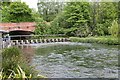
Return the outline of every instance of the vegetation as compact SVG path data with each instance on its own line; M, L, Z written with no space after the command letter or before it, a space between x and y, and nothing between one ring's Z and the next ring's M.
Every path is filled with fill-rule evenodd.
M29 5L27 5L23 2L24 3L20 2L3 2L2 5L2 22L29 22L34 21L34 18L32 16L32 10L27 6ZM5 4L8 3L10 4Z
M69 36L79 36L86 35L88 34L83 34L87 32L88 24L90 20L88 19L90 19L90 15L89 14L90 8L89 3L82 2L84 3L80 2L82 3L76 2L70 2L72 3L68 3L66 7L65 7L63 12L62 14L57 20L59 21L54 21L53 20L54 25L55 23L58 24L55 22L58 22L60 28L61 27L62 27L62 31L60 32L65 32L63 33ZM61 16L63 17L61 18L60 18Z
M79 36L83 37L83 36L85 37L91 34L92 36L96 35L100 36L109 35L109 30L108 28L112 25L111 23L115 20L117 20L118 11L117 8L118 4L113 2L114 3L104 3L106 2L101 3L97 2L98 3L81 2L70 2L72 3L67 3L67 4L62 13L58 17L54 19L52 24L50 25L53 26L57 27L62 28L62 31L60 29L60 33L62 32L66 34L69 36ZM54 24L58 24L59 25L54 25Z
M90 43L98 43L112 45L120 45L120 42L118 38L116 37L106 36L102 37L104 36L99 37L101 36L97 37L88 37L84 38L74 37L70 37L70 40L73 42L77 42Z
M69 37L70 37L70 40L76 42L86 42L107 44L120 45L119 36L120 33L118 25L120 25L120 6L118 6L120 3L114 2L108 2L110 3L104 2L70 2L66 3L60 2L45 2L41 0L39 0L38 7L38 12L35 11L31 9L23 2L11 2L10 0L6 0L9 2L4 2L0 3L1 4L2 4L1 8L0 13L2 13L2 22L36 22L36 25L35 34L39 35L52 34L64 34ZM20 50L18 48L12 47L4 50L3 49L2 56L2 69L0 74L0 78L29 78L38 77L33 68L28 65L26 61L22 55ZM42 78L43 78L43 76L39 76ZM45 0L47 1L49 0Z
M117 21L115 19L112 23L112 26L108 29L110 29L109 32L111 35L117 37L118 35L119 33L120 35L120 33Z
M47 0L45 1L39 0L38 7L38 12L35 11L30 9L25 3L19 2L3 2L2 5L2 21L5 22L27 22L34 21L38 24L36 26L35 34L64 34L68 36L81 37L96 36L107 36L111 35L114 36L118 36L119 32L118 27L119 24L118 17L119 10L118 9L119 7L117 2L77 2L67 2L69 3L61 2L50 2Z
M55 14L56 16L52 18L54 19L48 20L44 19L44 16L45 17L49 18L53 15L49 14L50 16L41 15L42 18L43 16L43 20L44 20L50 23L50 26L47 28L45 29L49 29L43 34L64 34L68 36L84 37L91 36L89 35L93 36L97 35L98 36L106 36L113 35L113 33L115 37L120 32L117 29L118 21L118 11L119 13L118 7L118 3L116 2L83 2L72 2L68 3L64 3L64 7L60 6L62 7L62 10ZM46 11L41 11L42 7L46 6L48 13L49 13L49 9L52 7L54 7L54 3L46 2L39 0L40 3L38 5L38 10L40 14L45 12ZM60 2L56 4L55 5L61 4L60 3ZM55 8L58 10L58 7ZM40 9L40 5L42 6ZM110 32L113 31L115 32ZM48 6L49 4L49 8ZM116 26L114 26L115 24ZM42 5L43 4L45 5ZM51 5L53 6L50 6ZM115 29L117 30L114 30Z
M42 0L37 0L39 1L37 5L38 5L38 11L43 19L44 20L48 22L52 21L57 15L60 11L61 12L64 6L64 3L62 2L53 2L55 1L51 2L53 1L47 1L49 2Z
M21 52L18 48L14 47L9 47L11 48L6 48L6 49L2 51L2 68L1 72L0 77L4 79L7 78L34 78L39 77L43 78L43 76L37 76L37 74L35 70L29 65L28 64L25 59L21 53Z
M41 18L39 17L37 18L35 18L36 24L35 34L39 35L48 34L51 32L48 30L50 30L49 27L49 23L48 23Z

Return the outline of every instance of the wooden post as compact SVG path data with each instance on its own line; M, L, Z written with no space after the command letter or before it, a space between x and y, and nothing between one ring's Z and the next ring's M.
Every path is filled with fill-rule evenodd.
M38 43L37 38L36 40L35 38L34 43Z
M3 42L2 37L2 33L0 33L0 51L2 48Z
M17 39L16 41L16 45L20 44L19 43Z
M29 44L29 42L30 41L26 40L26 44Z

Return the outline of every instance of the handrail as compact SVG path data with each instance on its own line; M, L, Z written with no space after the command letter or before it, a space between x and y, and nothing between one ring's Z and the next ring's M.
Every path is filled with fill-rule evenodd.
M65 34L58 34L54 35L21 35L9 36L12 37L38 37L36 36L44 37L57 36L65 36Z

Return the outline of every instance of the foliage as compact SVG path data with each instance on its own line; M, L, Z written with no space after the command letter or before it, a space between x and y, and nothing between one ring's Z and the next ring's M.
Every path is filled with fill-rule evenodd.
M72 3L68 3L66 7L65 7L63 12L60 14L52 21L51 26L55 28L54 30L56 31L59 30L57 33L63 33L69 36L76 36L76 33L81 36L83 35L80 35L85 33L84 29L85 30L87 30L90 28L86 27L89 25L90 17L89 10L90 12L90 7L89 3L79 2L70 2ZM86 28L88 29L85 29Z
M9 2L1 2L1 5L0 3L2 10L0 10L1 14L1 16L2 18L1 17L2 22L9 22L9 18L8 18L10 15L8 11L9 11L9 5L12 3L8 1Z
M5 75L3 71L0 72L0 79L4 80L7 79L15 79L13 78L18 79L18 78L21 79L26 79L33 78L31 73L29 76L26 76L26 74L19 65L18 65L16 69L17 72L16 72L12 70L10 70L11 72L9 76L7 77L6 73ZM36 79L37 78L47 78L41 75L37 75Z
M44 21L42 17L41 17L39 13L33 10L32 15L32 16L34 19L36 23L36 28L34 32L36 33L34 34L40 35L47 34L51 31L49 31L50 29L49 28L50 24L48 22Z
M103 36L110 35L117 36L114 34L117 34L117 28L113 28L114 24L117 25L116 23L113 23L113 22L118 20L118 25L119 24L119 16L118 16L120 11L118 9L119 7L117 2L78 2L70 2L66 3L62 2L46 2L50 0L47 0L45 1L39 0L38 7L38 12L34 11L30 11L32 10L24 3L19 2L7 3L3 3L2 12L2 21L5 22L23 22L32 21L36 21L37 25L35 32L35 34L65 34L68 36L73 36L86 37L90 35L95 36L95 35L99 36Z
M117 37L105 36L100 36L102 37L98 36L100 37L88 37L84 38L74 37L70 37L70 40L74 42L78 42L91 43L99 43L103 44L116 45L120 45L120 43Z
M64 4L61 2L53 2L55 1L51 2L53 1L47 2L48 0L45 1L41 0L37 0L40 2L36 5L38 5L38 10L43 19L48 22L52 21L57 15L60 11L61 13L61 11L63 8Z
M1 10L2 18L2 22L9 22L8 16L9 18L10 14L8 12L9 8L5 6L6 7L2 7L2 12Z
M34 19L32 17L31 11L32 12L30 8L27 6L29 5L27 5L23 2L24 3L20 2L13 2L8 6L2 6L2 11L3 17L2 21L5 22L27 22L34 21Z
M109 28L109 32L112 36L116 36L117 37L120 32L119 29L118 24L116 20L115 19L112 23L112 26Z
M35 34L41 35L50 33L49 32L49 23L48 23L41 18L39 16L36 20L36 22L37 26L36 24Z
M12 74L11 74L11 70L15 72L16 74L18 72L16 68L18 68L18 65L20 65L23 70L26 74L26 76L29 76L31 74L33 78L36 74L36 73L33 68L28 65L26 61L22 55L20 50L18 48L14 47L9 47L11 48L5 48L7 49L3 50L2 55L2 70L3 68L2 74L3 72L7 79L9 76L10 75L14 75Z
M107 3L109 2L104 2L100 3L96 2L97 3L93 3L93 10L92 8L93 12L91 15L95 15L91 17L94 18L92 22L94 22L91 24L95 26L91 29L94 29L91 31L95 34L94 35L102 36L100 35L109 35L109 31L108 28L113 24L111 24L114 19L115 21L118 17L118 7L117 9L118 4L115 2L111 2Z
M4 69L6 74L10 74L9 73L8 69L14 69L17 65L19 62L20 55L20 51L16 48L12 47L13 48L5 49L2 53L2 66Z

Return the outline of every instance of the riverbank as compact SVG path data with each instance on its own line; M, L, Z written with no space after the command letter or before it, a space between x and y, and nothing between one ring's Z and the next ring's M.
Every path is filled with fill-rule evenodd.
M119 41L118 37L104 36L100 36L98 37L87 37L83 38L77 37L70 37L70 40L73 42L77 42L90 43L99 43L103 44L116 45L120 45L120 41Z
M47 78L43 76L38 74L36 70L35 70L33 66L30 65L25 56L26 55L23 55L22 51L20 51L22 50L16 47L12 47L8 48L5 48L2 52L2 54L1 53L0 56L2 55L2 62L1 61L2 65L0 68L1 68L0 72L3 74L0 74L0 79L4 79L2 80L7 79L11 79L9 78L13 79L18 78L24 78L22 79L27 78L25 79L32 78ZM1 60L1 56L0 58Z

